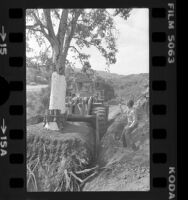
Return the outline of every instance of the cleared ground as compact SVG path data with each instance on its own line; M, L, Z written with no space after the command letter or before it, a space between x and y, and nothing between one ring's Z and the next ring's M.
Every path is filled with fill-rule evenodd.
M38 92L43 88L45 88L49 86L47 85L40 85L36 84L38 85L26 85L26 88L27 92Z

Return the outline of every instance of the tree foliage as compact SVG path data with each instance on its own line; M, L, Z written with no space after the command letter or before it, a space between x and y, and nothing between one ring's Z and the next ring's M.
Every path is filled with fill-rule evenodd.
M106 64L108 65L116 63L116 55L117 51L116 44L116 33L117 31L114 24L114 16L120 15L126 20L130 13L130 9L115 9L111 10L105 9L26 9L26 17L27 41L28 41L32 34L36 39L40 47L44 43L48 41L50 45L52 52L52 56L54 65L56 69L59 73L65 73L65 66L68 65L73 66L72 60L67 57L69 51L73 53L74 58L79 60L83 67L83 71L87 71L87 68L92 68L89 61L90 55L83 51L84 48L95 47L101 54L106 60ZM29 47L27 42L27 49L29 51Z

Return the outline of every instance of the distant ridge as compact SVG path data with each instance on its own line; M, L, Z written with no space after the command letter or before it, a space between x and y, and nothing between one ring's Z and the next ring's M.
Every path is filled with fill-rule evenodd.
M113 73L109 73L104 71L97 71L97 74L100 76L111 85L113 86L115 93L115 94L118 99L122 99L121 98L126 101L126 100L130 99L134 99L136 100L141 96L145 89L146 85L149 85L149 74L147 73L134 74L126 75L121 75Z

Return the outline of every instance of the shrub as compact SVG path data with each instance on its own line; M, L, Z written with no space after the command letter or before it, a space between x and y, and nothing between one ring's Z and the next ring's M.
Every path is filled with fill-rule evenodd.
M27 92L27 119L28 119L32 117L39 115L43 115L44 114L46 109L48 109L49 104L50 92L50 87L46 87L48 88L44 88L39 92Z

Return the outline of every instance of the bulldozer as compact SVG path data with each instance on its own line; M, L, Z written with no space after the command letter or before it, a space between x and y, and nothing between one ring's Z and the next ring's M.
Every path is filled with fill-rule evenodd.
M97 79L97 78L92 76L88 76L88 74L80 72L76 74L74 81L69 89L69 94L74 93L75 95L83 98L84 97L88 97L86 98L94 97L90 100L92 101L88 101L88 108L87 115L93 116L91 115L97 115L99 120L99 132L100 138L103 136L106 131L107 127L108 117L109 111L109 107L107 103L105 100L104 90L102 87L102 83L101 79Z

